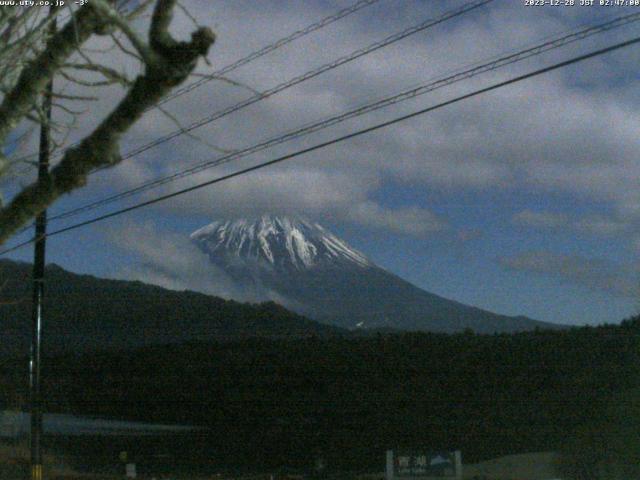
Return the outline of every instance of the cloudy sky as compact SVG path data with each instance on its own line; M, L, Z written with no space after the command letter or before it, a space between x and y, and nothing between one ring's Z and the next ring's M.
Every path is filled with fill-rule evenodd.
M233 289L218 272L209 271L188 241L189 233L215 219L271 213L299 214L320 222L383 267L435 294L497 312L568 324L617 322L637 312L640 295L640 201L637 180L640 176L640 91L638 87L639 49L634 46L499 89L250 174L49 239L48 260L74 271L119 278L136 278L179 289L190 288L233 297ZM223 155L223 151L245 148L289 131L563 35L639 11L639 7L525 6L524 0L496 0L306 81L129 159L116 168L93 175L87 187L61 200L49 211L53 215ZM176 120L185 126L401 31L465 4L457 0L382 0L227 74L228 80L213 80L147 114L122 142L124 153L176 130ZM177 181L93 211L51 223L51 230L188 186L415 111L495 83L636 36L640 31L640 21L463 81ZM185 0L184 5L198 23L214 28L218 40L197 71L207 74L354 3L348 0L224 0ZM100 100L88 108L70 139L82 138L123 93L115 88L99 91ZM136 63L111 49L100 58L134 75ZM177 37L187 37L194 27L190 17L178 12L172 28ZM11 254L11 258L31 260L29 248ZM95 39L92 48L105 47L107 39Z

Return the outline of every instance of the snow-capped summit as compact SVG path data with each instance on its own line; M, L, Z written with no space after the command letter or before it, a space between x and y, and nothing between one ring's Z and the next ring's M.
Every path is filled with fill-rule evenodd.
M305 270L314 268L348 263L365 268L373 265L365 256L331 233L318 224L299 217L294 218L265 215L253 221L244 219L230 221L216 221L194 232L190 238L216 263L248 263L265 264L277 270Z

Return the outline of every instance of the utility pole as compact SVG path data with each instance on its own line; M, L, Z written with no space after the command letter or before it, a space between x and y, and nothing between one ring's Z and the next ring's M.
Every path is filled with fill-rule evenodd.
M30 438L31 460L31 480L43 480L43 467L41 443L43 430L43 418L41 394L41 354L44 277L47 216L47 211L43 210L36 218L35 229L34 263L33 272L32 323L31 349L29 366L31 422ZM50 140L50 126L52 106L53 80L50 79L43 94L42 109L45 118L41 124L40 135L38 171L38 182L46 182L49 175ZM53 17L48 34L53 35L56 31L56 21ZM55 16L53 4L48 15Z

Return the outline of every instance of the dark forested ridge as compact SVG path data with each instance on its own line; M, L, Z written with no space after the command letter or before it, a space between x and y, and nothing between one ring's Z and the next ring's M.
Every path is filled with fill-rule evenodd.
M294 340L250 338L231 342L195 343L100 354L78 354L49 358L45 363L47 409L157 422L177 422L209 426L212 433L205 440L208 459L221 465L249 465L257 469L300 464L308 465L312 456L321 451L336 468L381 469L384 449L400 446L437 449L461 448L467 462L518 452L558 450L583 426L605 421L610 403L638 385L640 320L635 319L621 325L495 335L402 333L382 334L368 338L310 337ZM0 375L5 402L19 383L15 361L3 362Z
M290 311L272 302L247 304L190 291L174 291L136 281L111 280L72 273L54 264L47 267L44 303L46 319L46 350L58 352L85 350L133 348L148 345L238 338L247 336L298 337L309 335L328 336L360 336L375 333L376 329L347 330L331 324L331 318L322 323ZM410 318L423 316L436 331L465 329L474 324L485 333L496 331L529 330L536 328L567 328L562 326L524 320L518 317L499 316L448 301L433 300L419 308L417 300L408 298L405 290L420 292L421 298L428 294L405 282L404 287L385 297L389 304L406 306L399 309L384 310L384 317L397 327L382 327L383 331L420 329L418 324L409 324L406 305L414 305ZM31 295L31 264L0 260L0 354L17 355L28 352L30 335ZM376 289L356 288L362 281L339 287L340 294L330 292L331 280L317 272L318 293L328 313L343 309L343 314L353 317L352 325L362 321L367 325L376 325L375 321L364 321L367 302L379 302L384 295L375 293ZM384 276L391 276L386 272L377 281L384 283Z
M245 304L189 291L180 292L138 282L105 279L71 273L55 265L49 265L46 272L45 301L46 327L45 348L49 351L70 351L111 348L131 348L144 345L173 343L183 341L258 335L271 336L338 335L347 332L338 328L318 323L289 311L271 302L257 305ZM31 264L0 261L0 339L0 353L18 354L28 352L30 334Z

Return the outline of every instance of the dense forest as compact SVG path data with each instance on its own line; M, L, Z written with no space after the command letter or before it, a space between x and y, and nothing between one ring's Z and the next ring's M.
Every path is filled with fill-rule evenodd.
M334 469L381 470L384 450L391 448L461 449L466 463L516 452L559 450L580 441L580 436L597 424L599 433L620 428L621 419L609 412L618 411L629 426L628 411L639 399L630 396L638 385L640 318L614 325L512 334L478 335L469 332L452 335L423 333L381 334L358 338L336 337L332 338L310 337L295 340L250 338L235 341L161 346L118 352L84 353L46 358L44 371L47 411L108 416L155 422L172 422L207 426L209 433L198 436L200 449L190 448L192 455L206 451L208 461L220 466L242 465L257 469L309 465L315 455L323 455ZM14 359L1 362L2 402L13 403L26 383Z

